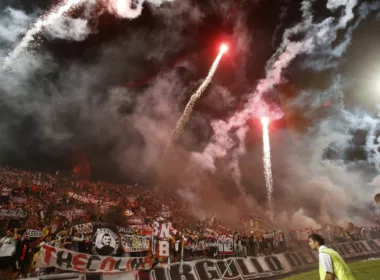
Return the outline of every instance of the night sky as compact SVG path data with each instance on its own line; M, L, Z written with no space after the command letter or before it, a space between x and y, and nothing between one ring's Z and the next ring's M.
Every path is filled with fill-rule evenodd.
M264 115L273 118L270 127L275 198L283 198L275 205L291 219L303 221L303 214L319 222L336 222L355 215L360 222L368 211L374 214L373 196L380 185L376 177L380 169L378 105L380 101L380 36L380 6L376 1L220 0L186 0L164 1L160 7L144 2L142 13L136 18L124 18L107 8L108 0L88 0L34 36L34 41L18 57L10 69L0 69L0 163L29 170L53 172L57 170L71 171L76 165L88 162L91 172L91 179L154 186L161 180L200 209L207 209L207 199L215 194L221 202L211 210L216 211L226 203L231 203L231 212L238 212L241 196L247 193L251 200L248 207L265 209L266 194L262 163L262 132L259 118ZM21 40L26 32L40 16L48 14L57 1L6 0L0 2L0 64ZM229 43L229 51L223 58L211 83L197 104L181 141L169 159L163 159L163 153L170 141L171 132L191 95L206 76L222 42ZM222 120L228 123L231 117L247 109L251 110L245 118L224 134L234 143L226 148L225 139L215 132L215 121ZM221 157L208 152L211 143L226 151ZM331 208L334 203L345 209L339 214ZM271 78L279 64L281 69L280 74ZM272 84L261 93L260 85ZM344 22L351 11L354 16ZM194 203L193 196L202 197ZM297 49L296 41L304 45ZM288 32L298 24L299 29ZM240 138L239 130L246 130ZM354 198L358 205L351 205Z

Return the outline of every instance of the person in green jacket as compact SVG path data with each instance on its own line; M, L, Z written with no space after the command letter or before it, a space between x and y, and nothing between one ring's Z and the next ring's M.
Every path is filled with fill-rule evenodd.
M335 251L325 246L324 239L320 235L316 234L312 234L308 236L309 241L309 245L312 250L318 250L319 254L319 268L320 280L355 280L355 278L345 262L341 256Z

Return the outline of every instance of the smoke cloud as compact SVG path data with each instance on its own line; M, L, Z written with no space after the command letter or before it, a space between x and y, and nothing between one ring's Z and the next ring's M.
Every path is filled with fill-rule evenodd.
M89 0L60 12L59 16L51 17L37 9L27 12L10 5L0 11L0 62L12 67L0 70L0 163L21 163L32 159L36 169L42 157L56 163L73 149L82 149L88 155L90 164L99 173L121 173L123 179L159 186L157 192L176 192L197 219L213 213L229 226L236 226L243 214L254 212L264 216L265 185L262 163L261 130L254 127L255 120L262 116L269 116L275 124L271 128L271 144L274 185L274 207L276 224L283 227L317 226L321 224L373 223L372 213L377 213L372 197L380 187L376 175L380 168L379 119L358 108L354 109L346 107L347 84L338 68L346 51L354 42L355 30L380 6L376 3L359 4L355 0L337 1L328 0L325 8L331 16L322 18L315 9L315 1L302 1L300 8L301 22L288 27L284 19L287 12L283 9L275 32L279 35L284 28L280 45L264 65L255 65L258 41L271 46L272 38L252 38L249 27L250 19L247 5L238 6L236 17L231 16L231 1L156 1L101 1ZM230 37L236 43L234 52L223 60L212 82L198 102L178 147L167 160L161 158L170 140L171 133L191 94L206 75L211 61L197 44L210 43L207 32L196 38L207 26L210 14L226 18L232 26ZM291 83L291 72L306 71L308 76L331 70L327 86L299 86L293 95L282 97L281 85ZM307 124L306 132L298 133L297 124L289 122L285 128L276 128L276 123L283 118L284 123L293 112L299 112ZM122 86L157 71L161 72L135 88ZM252 65L265 71L262 80L250 75L249 70ZM191 53L164 73L160 71L176 57ZM103 39L104 29L110 34L115 30L116 36ZM248 8L258 9L259 3ZM276 95L276 102L269 101ZM141 22L135 22L140 15Z
M235 154L243 155L245 151L241 148L241 154L234 148L236 138L231 137L231 129L245 126L248 119L254 117L268 116L272 119L282 118L283 114L280 110L273 110L262 100L267 93L274 90L274 86L283 82L282 73L297 56L304 55L306 63L314 70L326 69L332 65L336 65L336 59L340 58L349 45L354 30L369 12L377 8L376 4L370 5L364 4L359 7L359 15L354 23L346 30L344 38L340 43L336 44L339 32L346 29L355 18L354 9L357 5L357 1L328 1L326 7L329 11L334 12L340 7L343 11L338 19L330 17L319 22L315 21L312 9L313 1L302 1L301 7L302 15L302 21L298 24L285 30L280 46L268 62L266 68L266 78L259 81L258 85L251 95L244 109L236 113L226 121L214 121L212 124L214 131L213 141L208 145L201 155L198 154L194 156L212 171L216 170L215 159L225 157L232 148L235 162L231 164L238 167L238 158ZM283 164L292 168L286 174L298 179L292 181L289 177L277 178L275 187L288 191L287 195L294 195L296 201L289 202L282 206L287 208L289 213L290 205L301 205L300 201L306 201L311 202L310 196L305 193L303 198L302 193L311 190L322 194L315 199L320 202L312 211L317 222L322 223L330 223L337 222L341 217L349 218L349 209L354 197L361 195L360 205L371 205L372 198L367 191L362 192L360 186L368 185L368 177L363 175L358 171L353 171L343 162L334 162L334 165L326 167L323 157L327 146L315 149L316 145L324 138L325 146L333 143L337 146L348 148L350 144L351 132L356 129L359 122L364 126L362 129L371 129L374 134L377 121L368 116L354 115L340 107L340 113L344 119L344 123L338 123L334 120L328 119L317 127L315 138L307 137L297 141L298 148L301 144L312 146L315 159L313 165L309 162L302 162L302 158L309 158L311 151L291 150L299 156L295 159L290 153L284 158L293 159ZM319 92L308 98L309 106L318 106L323 98L330 99L334 98L342 100L342 94L343 88L338 88L336 82L328 92ZM369 161L375 163L377 159L370 159L378 155L373 144L373 137L369 136L366 147ZM337 178L352 178L344 182L330 182L331 174L338 174L331 171L332 167L342 175ZM312 215L302 208L296 208L294 214L298 216L302 214ZM339 216L332 206L339 205L348 211L342 212ZM237 167L232 174L239 183L241 175ZM348 129L337 134L335 126L342 125ZM293 174L299 169L304 174L301 178ZM320 56L322 60L313 61L314 56ZM361 217L365 217L365 211L357 214ZM278 168L282 168L280 164L273 163ZM350 195L343 195L343 193L351 191ZM324 176L327 181L319 182ZM293 39L302 36L301 41ZM362 116L368 122L362 123ZM281 142L282 146L290 144ZM283 147L275 147L274 151ZM321 170L321 175L316 170ZM300 96L305 97L301 92ZM310 208L306 203L305 207ZM322 63L326 61L330 63Z

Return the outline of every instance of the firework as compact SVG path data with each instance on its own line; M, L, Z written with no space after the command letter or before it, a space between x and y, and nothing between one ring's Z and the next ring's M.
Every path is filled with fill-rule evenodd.
M272 207L273 181L272 175L271 160L270 142L269 133L269 118L265 117L262 117L261 120L263 131L263 158L264 170L265 180L267 191L267 196L268 204L270 208Z
M220 61L224 53L227 52L228 48L227 44L222 44L218 55L212 65L209 71L207 76L195 93L191 97L185 108L185 109L174 130L172 136L172 144L177 143L181 136L185 127L189 120L191 113L196 102L200 97L211 81L216 71Z
M52 24L66 13L68 12L77 5L84 1L82 0L68 0L57 6L46 16L42 17L38 19L31 29L27 31L27 32L21 41L11 53L7 57L5 61L5 67L9 67L13 62L29 45L33 41L35 36L44 28Z

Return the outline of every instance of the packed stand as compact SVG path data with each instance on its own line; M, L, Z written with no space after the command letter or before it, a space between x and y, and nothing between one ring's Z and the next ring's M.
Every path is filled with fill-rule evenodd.
M170 262L192 260L202 258L222 258L232 256L258 256L279 253L289 250L307 250L307 236L312 232L317 232L325 236L329 243L376 238L380 237L380 227L357 227L350 223L347 228L326 226L320 229L302 229L286 232L268 227L265 222L254 216L244 217L241 221L242 230L238 231L225 228L215 217L211 216L202 221L195 220L176 196L166 197L159 196L144 188L103 182L81 181L73 177L30 172L3 167L0 170L0 269L0 277L24 277L62 271L50 267L42 270L36 268L36 258L41 247L45 244L77 252L95 254L89 234L75 225L108 223L122 227L128 225L127 232L132 228L133 234L152 233L154 221L171 222L170 253ZM123 256L143 256L148 252L116 252Z

